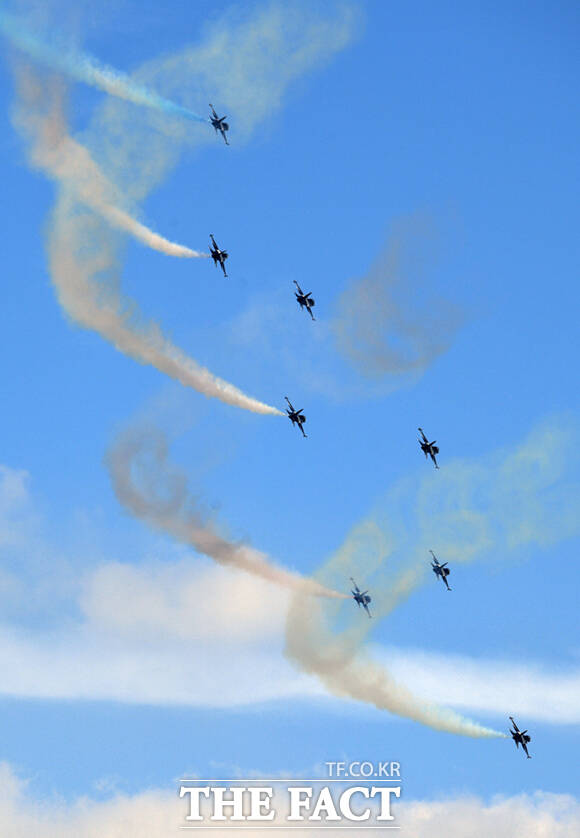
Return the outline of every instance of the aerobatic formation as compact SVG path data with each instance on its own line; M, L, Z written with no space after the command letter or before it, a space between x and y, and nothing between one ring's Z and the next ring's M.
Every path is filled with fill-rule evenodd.
M94 286L92 273L75 250L71 230L73 213L76 234L79 227L86 239L95 228L93 217L78 212L73 201L102 221L133 236L147 246L171 256L211 258L227 278L226 260L230 257L210 233L210 253L202 253L167 240L136 220L124 205L124 195L101 170L88 150L69 136L59 89L47 88L29 67L18 73L19 103L14 121L28 143L30 162L66 189L55 213L54 236L61 246L51 251L53 274L62 305L77 322L102 334L122 351L209 396L257 413L286 416L306 440L304 411L294 407L287 395L285 412L251 398L196 363L167 341L156 324L137 328L126 314L130 307L117 291L105 298ZM289 616L289 624L299 626L289 642L288 655L307 670L319 674L330 689L446 731L477 737L506 735L483 727L456 714L420 702L409 691L394 684L387 671L370 662L355 660L346 651L343 658L326 629L318 630L321 611L304 603L304 597L332 600L346 599L350 596L279 567L268 556L253 549L229 542L199 516L186 492L161 506L132 480L132 466L146 440L123 440L109 454L107 460L117 497L133 513L222 564L236 567L296 592L301 610ZM153 90L79 52L54 46L55 41L44 40L15 17L1 12L0 29L18 51L68 77L100 89L107 94L172 117L188 119L211 126L228 147L229 124L210 103L209 120L157 94ZM369 591L361 589L351 575L350 597L371 619ZM437 470L439 447L419 428L419 446ZM294 280L296 301L314 320L315 299ZM431 569L450 592L448 561L440 562L431 549ZM512 740L530 757L527 746L531 738L510 715ZM167 450L158 438L152 444L156 463L163 468Z

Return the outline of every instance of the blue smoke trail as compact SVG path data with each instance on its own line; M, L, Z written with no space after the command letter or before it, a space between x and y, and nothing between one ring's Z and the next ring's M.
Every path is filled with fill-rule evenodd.
M102 90L113 96L172 115L176 115L198 122L209 123L209 120L196 114L192 111L160 96L146 87L135 82L128 76L102 64L92 57L75 51L70 48L62 49L54 47L43 41L28 29L15 17L4 12L0 12L0 29L12 44L35 59L77 80Z

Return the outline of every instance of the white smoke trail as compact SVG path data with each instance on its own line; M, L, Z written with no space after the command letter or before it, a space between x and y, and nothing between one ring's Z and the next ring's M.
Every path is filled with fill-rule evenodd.
M246 545L231 542L219 534L209 522L204 520L200 510L196 508L194 496L189 492L185 475L171 468L167 461L167 441L159 431L142 431L130 429L119 437L108 452L105 459L116 495L120 503L134 515L223 565L234 567L296 592L301 599L306 595L342 600L345 596L317 582L276 565L269 556Z
M317 676L332 694L357 700L426 725L437 730L475 738L488 738L505 737L503 733L483 726L453 711L419 699L406 687L396 682L384 665L372 660L365 649L360 647L355 635L335 635L326 626L320 604L315 602L306 604L294 595L287 620L286 639L286 655L304 671Z
M116 278L109 277L116 262L113 242L93 213L83 213L77 205L79 201L116 226L131 232L147 244L172 255L203 255L168 241L149 230L115 205L122 200L116 189L100 171L85 148L67 136L64 121L61 86L51 81L44 83L28 70L18 74L20 101L14 120L31 141L31 163L51 173L64 187L54 212L49 248L51 275L63 307L76 322L103 335L121 351L142 363L150 364L171 377L211 398L260 414L284 415L275 408L247 395L233 385L217 377L171 343L155 323L142 324L137 321L135 304L120 295Z
M93 57L77 52L68 45L53 46L25 26L23 22L14 16L2 11L0 15L0 30L8 37L12 44L34 59L72 78L97 88L111 95L136 104L155 109L170 115L177 115L195 121L209 124L209 120L196 114L190 110L160 96L143 85L139 84L128 76L102 64ZM51 36L54 43L57 38L54 31Z
M210 258L210 254L197 251L169 240L154 232L120 209L108 205L103 207L94 207L101 212L113 225L129 233L152 249L173 257L182 258Z
M115 227L129 234L150 248L170 256L185 258L209 258L209 254L199 252L171 241L154 232L116 205L122 201L122 196L95 163L87 149L68 135L64 113L62 87L54 81L52 86L38 84L30 71L17 71L19 101L13 121L31 145L29 155L31 164L65 187L78 200L105 218Z
M352 574L367 586L371 575L373 622L386 616L412 594L431 575L428 550L431 546L452 566L491 554L506 560L528 545L546 546L576 534L580 529L577 511L580 505L580 486L575 477L579 458L576 443L578 428L564 421L549 423L533 432L513 451L499 453L483 462L457 462L415 481L406 479L392 489L370 518L358 525L317 575L323 584L335 585ZM333 694L354 698L441 730L476 737L504 736L447 710L418 699L394 680L386 668L370 659L363 643L373 624L354 613L347 628L333 634L329 623L340 616L330 608L305 610L296 596L290 608L286 634L286 654L306 672L317 675Z
M219 378L185 354L167 339L155 323L139 324L135 319L131 302L119 295L114 277L110 279L108 275L115 263L115 258L108 235L92 214L82 214L63 196L53 216L52 233L49 244L49 254L51 273L61 305L76 322L102 335L120 351L141 363L150 364L170 377L210 398L216 398L230 405L264 415L283 415L276 408L252 398L228 382Z
M278 107L288 83L343 48L352 37L357 22L354 8L341 2L329 17L312 10L309 4L272 3L236 21L230 13L213 24L200 45L154 61L139 70L139 77L148 90L158 88L180 96L186 101L199 98L203 89L227 104L229 114L233 112L240 138L247 137L259 120L269 116ZM69 185L59 196L49 229L48 242L52 279L65 312L83 326L96 331L120 350L140 362L151 366L208 396L260 414L283 415L276 408L250 397L231 384L219 378L174 346L155 323L140 323L135 302L122 296L119 290L119 241L109 228L74 202ZM106 99L98 109L82 143L119 193L119 200L104 202L118 211L128 201L141 201L160 183L176 163L183 147L213 141L210 132L193 131L180 120L169 120L155 108L130 108L119 97ZM126 223L127 218L114 212L107 219L108 225ZM133 227L135 236L144 231ZM101 206L99 216L106 217Z

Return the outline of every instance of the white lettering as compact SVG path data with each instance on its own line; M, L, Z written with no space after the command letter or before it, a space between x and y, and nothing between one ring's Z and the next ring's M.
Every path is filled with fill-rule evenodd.
M391 815L390 807L391 803L391 795L393 795L397 798L400 798L401 791L400 787L373 787L371 789L371 796L375 796L377 791L381 798L381 811L377 818L378 821L390 820L394 820L394 816Z
M190 795L190 806L189 813L186 817L186 820L193 821L200 821L204 819L200 814L200 795L207 797L209 797L210 791L209 787L191 787L181 786L180 791L180 798L186 797L184 796L188 794Z
M305 808L310 809L310 800L312 796L312 789L308 787L289 787L290 801L290 813L287 819L289 821L303 821L304 819L300 811ZM305 798L301 796L305 794Z
M350 804L352 796L356 793L360 793L365 799L369 799L369 789L366 787L353 787L344 791L341 795L339 802L341 811L344 817L352 821L361 821L368 820L370 816L370 809L367 807L361 815L356 815L352 810Z

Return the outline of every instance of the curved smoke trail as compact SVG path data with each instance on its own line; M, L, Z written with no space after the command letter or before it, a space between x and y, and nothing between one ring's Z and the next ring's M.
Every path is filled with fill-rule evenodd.
M188 487L185 475L168 466L167 440L160 431L129 429L119 436L107 454L105 460L117 499L133 515L224 565L234 567L268 580L294 592L287 620L286 633L286 655L304 671L318 676L329 691L338 696L356 699L422 723L439 730L476 738L504 737L502 733L476 723L451 710L420 699L405 687L397 683L384 666L373 661L362 646L367 629L365 621L356 620L350 630L337 634L332 632L325 620L325 610L335 608L348 597L319 581L299 576L274 564L270 557L248 546L227 541L205 520ZM395 603L406 591L410 580L404 572L388 592ZM323 611L322 603L305 594L326 599L328 604Z
M107 178L92 158L88 150L68 135L64 113L63 92L59 85L46 86L38 83L31 72L19 71L17 75L19 102L14 118L15 124L31 145L29 155L31 164L59 183L73 194L75 198L105 218L114 227L128 233L151 249L173 257L186 258L209 258L209 254L197 251L169 240L142 224L117 205L123 200L119 191Z
M32 58L76 80L97 88L109 94L127 101L166 113L209 124L209 120L196 114L190 110L160 96L143 85L138 84L128 76L102 64L92 57L75 51L68 46L61 49L52 46L25 27L19 19L4 12L0 12L0 29L13 44Z
M96 165L85 148L67 135L62 104L62 90L49 83L43 83L30 72L22 72L18 79L20 102L15 118L16 124L31 142L31 163L52 175L64 188L53 214L49 247L51 274L60 302L70 316L84 327L96 331L115 345L118 349L141 363L150 364L162 372L209 397L260 414L283 415L275 408L247 395L230 383L216 376L180 350L165 337L156 323L138 322L136 303L121 296L115 274L116 258L110 237L92 212L82 212L78 205L79 201L115 226L131 233L149 246L168 254L191 258L205 255L173 243L154 233L117 206L123 198Z
M95 205L93 192L84 198L94 212L83 211L71 182L65 182L52 216L48 236L51 276L63 308L78 324L95 331L138 362L152 365L162 372L212 398L259 414L282 415L276 408L252 398L197 363L169 341L155 322L141 323L136 302L121 295L119 288L120 258L118 237L112 235L110 224L127 229L126 201L143 201L155 186L160 184L176 164L184 146L210 141L212 132L194 131L181 120L152 119L162 110L183 113L178 106L150 95L153 87L174 91L173 95L195 97L201 89L210 89L232 108L242 136L248 136L258 122L278 108L285 89L294 80L344 47L352 38L355 15L347 4L332 16L304 15L284 4L273 3L233 25L229 14L209 28L204 42L148 63L139 69L148 86L138 85L115 73L94 73L95 65L72 61L76 69L83 67L81 78L97 83L115 95L104 99L85 133L84 145L90 149L115 190L114 199L108 193ZM19 21L0 12L4 29L10 29L12 39L21 38L28 54L36 50L45 61L57 52L23 28ZM147 239L149 246L162 246L173 255L190 256L190 252L176 251L137 223L131 223L131 234ZM154 107L137 109L127 107L124 98ZM35 82L49 97L49 82L44 78ZM82 174L75 170L76 190Z
M346 596L312 580L278 566L265 554L247 545L231 542L221 536L209 522L204 521L200 510L196 508L194 496L189 492L185 475L171 468L167 461L167 441L160 431L139 431L131 429L119 437L107 454L105 459L116 496L120 503L134 515L223 565L234 567L296 592L301 599L306 595L342 600Z
M286 655L304 671L317 676L332 694L357 700L406 718L417 721L437 730L475 738L502 738L505 734L483 726L451 710L420 699L402 684L397 683L385 666L371 659L366 649L361 648L353 634L334 635L326 626L320 604L313 602L306 604L296 595L289 609L286 632Z
M546 546L577 534L580 528L577 512L580 501L580 485L575 478L580 457L576 443L578 432L576 423L557 421L536 429L512 451L501 451L477 461L455 461L437 473L402 481L393 487L368 519L354 529L342 546L316 574L323 584L331 585L354 574L363 585L373 576L373 617L385 618L431 576L428 550L431 546L453 566L492 554L504 560L517 555L529 545ZM474 737L503 737L502 733L480 726L456 713L417 698L395 680L385 667L371 659L363 645L372 623L354 614L347 628L335 634L330 630L331 609L305 608L296 596L290 608L286 636L286 655L308 673L315 674L334 695L350 697L442 730Z
M65 196L61 196L53 216L49 252L51 275L61 304L69 315L78 323L101 334L121 352L144 364L149 364L172 378L210 398L216 398L230 405L259 414L284 415L276 408L251 397L230 383L220 378L188 356L166 338L156 322L140 323L135 318L136 304L119 294L115 276L107 276L115 266L115 257L107 234L92 213L80 213L76 205Z

